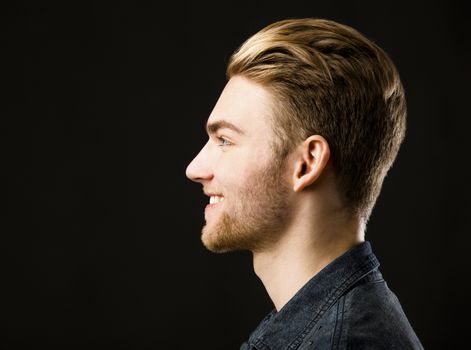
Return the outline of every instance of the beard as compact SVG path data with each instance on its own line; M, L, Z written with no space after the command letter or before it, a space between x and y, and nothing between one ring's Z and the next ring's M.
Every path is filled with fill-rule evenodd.
M259 169L250 175L244 185L223 202L224 207L214 223L203 227L201 239L205 247L211 251L220 253L237 250L248 250L254 252L264 250L276 241L289 222L289 207L288 196L291 188L283 181L281 162L276 162L267 168Z

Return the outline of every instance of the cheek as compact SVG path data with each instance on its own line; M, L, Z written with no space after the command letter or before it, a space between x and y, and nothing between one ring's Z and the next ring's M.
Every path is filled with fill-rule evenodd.
M267 155L262 150L254 151L255 147L251 149L248 147L244 147L244 149L232 150L226 152L219 157L215 173L215 177L223 187L223 188L232 192L233 190L243 188L245 184L252 182L269 167L270 160L267 160Z
M238 150L224 152L224 155L219 158L217 165L218 172L221 179L223 178L229 182L239 182L243 181L245 177L250 173L250 169L254 167L251 164L252 160L245 153Z

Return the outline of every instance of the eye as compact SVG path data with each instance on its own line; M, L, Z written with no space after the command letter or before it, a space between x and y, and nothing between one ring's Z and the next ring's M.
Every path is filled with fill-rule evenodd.
M218 146L227 146L232 144L231 142L226 139L222 137L217 137L217 138L220 142Z

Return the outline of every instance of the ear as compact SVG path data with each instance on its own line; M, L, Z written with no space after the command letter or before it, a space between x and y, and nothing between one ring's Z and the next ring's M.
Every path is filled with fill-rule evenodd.
M326 166L330 157L330 149L328 143L325 138L319 135L312 135L301 144L298 149L298 156L296 160L295 169L293 176L293 189L295 192L299 192L313 183L319 178Z

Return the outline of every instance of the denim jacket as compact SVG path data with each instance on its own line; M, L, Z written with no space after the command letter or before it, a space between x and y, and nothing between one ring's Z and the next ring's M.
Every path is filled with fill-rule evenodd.
M240 350L316 349L320 350L329 349L423 349L403 310L397 297L388 287L379 270L379 262L373 253L369 242L365 241L351 249L333 261L308 281L278 313L275 309L265 317L246 342L241 345Z

